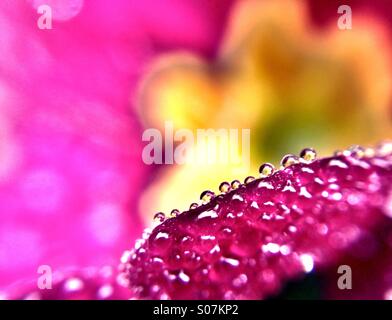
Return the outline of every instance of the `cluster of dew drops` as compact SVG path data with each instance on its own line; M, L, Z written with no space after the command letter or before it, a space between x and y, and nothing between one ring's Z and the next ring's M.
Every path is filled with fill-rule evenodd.
M317 159L317 152L312 148L305 148L300 152L299 157L292 154L288 154L283 157L280 163L280 168L276 169L274 165L270 163L264 163L259 168L259 174L260 178L265 178L270 176L277 172L279 169L283 169L298 163L311 163ZM354 155L359 158L364 157L371 157L376 154L376 150L373 148L365 148L356 145L349 148L349 149L341 151L335 151L334 156L342 155L346 156L350 155ZM174 208L168 215L163 212L158 212L153 216L154 226L163 222L167 219L174 218L181 214L180 210ZM212 190L205 190L200 195L200 203L195 202L190 205L189 210L194 209L211 201L216 195ZM225 194L231 191L239 188L242 184L239 180L234 180L230 183L224 180L219 186L219 190L221 194ZM386 142L378 146L378 154L387 154L392 148L392 143ZM256 179L254 176L249 176L244 179L244 184L248 184Z
M304 164L309 164L317 160L317 154L315 150L311 148L305 148L300 152L298 156L291 154L285 155L280 162L280 166L276 169L272 163L265 163L260 166L259 171L259 177L262 179L270 177L283 170L293 165L301 163ZM364 148L359 146L355 146L345 150L335 152L333 157L349 157L357 159L379 157L388 157L389 161L392 154L392 142L385 142L374 148ZM201 206L208 205L214 197L225 195L250 183L256 179L254 176L247 176L242 184L239 180L235 180L230 183L226 181L222 182L219 186L219 196L210 190L203 191L200 196L200 202L191 204L188 212L191 212ZM121 261L124 269L131 256L135 255L135 252L142 247L153 231L153 228L146 228L143 233L142 238L136 241L135 246L132 250L124 252ZM179 216L183 213L177 209L173 209L168 216L161 211L154 215L153 226L154 228L166 221ZM313 269L313 259L310 255L302 254L300 259L305 271L308 272ZM274 242L263 246L263 250L268 250L272 252L278 250L284 251L289 247L285 246L278 247ZM185 282L189 281L189 276L180 273L179 277L183 277ZM332 162L339 162L339 160L332 160ZM344 166L344 163L339 164ZM163 235L161 232L159 235Z

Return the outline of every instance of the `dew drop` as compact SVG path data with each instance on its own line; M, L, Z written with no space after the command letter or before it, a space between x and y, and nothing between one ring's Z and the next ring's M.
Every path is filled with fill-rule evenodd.
M331 195L331 199L335 201L340 201L342 198L342 194L340 192L336 192Z
M286 256L287 255L291 253L291 248L287 245L283 245L281 246L280 247L280 252L281 254Z
M300 189L300 194L298 195L303 196L307 198L310 199L312 198L312 196L309 192L305 186L302 186Z
M69 278L64 284L64 289L68 292L78 291L83 289L84 285L83 281L81 279L77 278Z
M261 165L259 169L260 176L264 178L270 176L274 171L274 166L272 164L268 163L265 163Z
M177 217L180 213L181 212L177 209L173 209L170 214L171 219L172 218Z
M198 219L209 218L216 218L218 217L217 213L213 210L208 210L203 212L198 215Z
M182 271L178 274L178 277L182 282L187 283L190 281L190 277Z
M307 273L311 272L313 270L314 266L314 261L312 256L308 254L302 254L300 257L301 262L303 266L304 271Z
M246 284L248 280L247 276L245 274L241 274L235 278L232 282L233 286L238 288Z
M167 239L169 238L169 234L165 232L159 232L155 237L155 239Z
M195 209L199 206L198 205L197 203L192 203L189 208L190 210Z
M331 167L335 166L336 167L343 168L341 169L346 169L348 168L347 164L339 160L334 159L330 161L328 165Z
M233 180L231 183L231 188L233 189L237 189L241 184L239 180Z
M381 156L386 156L391 154L392 152L392 141L386 141L377 146L377 153Z
M317 156L317 154L315 150L311 148L305 148L300 152L300 156L303 160L307 162L311 162L315 160Z
M97 293L98 298L101 299L108 299L113 293L113 287L109 284L105 285L102 285L104 286L100 287Z
M258 188L265 188L271 190L275 189L274 188L272 184L268 182L262 181L258 184Z
M264 244L262 247L262 251L265 252L269 252L274 254L279 252L280 250L280 246L278 244L270 242L271 243Z
M293 225L290 225L288 228L289 231L293 233L297 232L297 227Z
M218 244L217 244L211 249L210 249L209 253L212 254L218 253L220 252L220 248Z
M222 182L219 187L220 192L225 193L229 191L230 189L230 184L227 182Z
M364 156L370 158L374 157L376 153L375 149L373 148L372 148L368 147L370 148L365 148L364 152Z
M234 267L238 267L240 263L239 262L237 259L231 258L223 257L221 258L222 262L229 264L229 265Z
M165 219L165 214L163 212L159 212L155 214L153 220L154 218L154 222L158 222L159 223L164 221Z
M358 158L362 158L365 154L365 149L358 145L355 145L351 147L350 146L349 150L351 154L351 156Z
M281 165L285 168L286 168L294 164L298 163L298 161L297 157L291 154L287 154L289 155L284 156L282 160L281 161Z
M203 191L200 196L200 200L204 201L203 202L203 203L207 203L214 197L215 193L209 190L205 190L207 191Z
M255 180L256 179L252 176L248 176L244 181L245 184L247 184Z

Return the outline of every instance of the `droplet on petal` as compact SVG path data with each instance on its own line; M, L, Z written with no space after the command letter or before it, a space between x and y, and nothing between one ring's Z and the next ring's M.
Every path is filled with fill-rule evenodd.
M159 212L155 214L153 220L154 218L154 222L160 223L164 221L165 219L165 214L163 212Z
M298 163L298 158L295 156L291 154L289 154L284 157L283 157L281 161L281 165L285 168L297 163Z
M247 176L249 177L245 178L244 183L247 184L255 180L256 179L252 176Z
M214 196L215 195L214 192L210 191L211 190L207 190L203 192L202 192L200 196L200 200L204 201L202 202L204 203L208 203Z
M264 163L266 164L261 165L259 169L260 176L263 178L266 177L270 176L274 171L274 167L273 165L269 163Z
M239 180L233 180L231 183L231 188L233 189L237 189L241 184Z
M178 216L180 213L181 212L177 209L173 209L170 214L171 219L172 218Z
M300 156L303 160L307 162L311 162L315 160L317 156L317 154L315 150L311 148L306 148L301 151Z
M365 149L362 147L358 145L355 145L351 147L350 146L349 150L351 154L351 156L358 158L362 158L365 154Z
M312 271L314 267L314 261L312 256L308 254L303 254L300 256L300 260L303 266L305 272L308 273Z
M195 209L199 206L198 205L197 203L191 203L190 207L189 208L190 210Z
M383 142L377 146L377 154L380 156L386 156L392 154L392 141L385 141Z
M227 182L222 182L219 187L220 192L225 193L229 191L230 189L230 184Z
M376 152L374 148L370 147L366 148L364 150L364 156L367 157L374 157Z
M82 290L84 285L82 280L78 278L69 278L64 284L64 289L67 291L75 291Z

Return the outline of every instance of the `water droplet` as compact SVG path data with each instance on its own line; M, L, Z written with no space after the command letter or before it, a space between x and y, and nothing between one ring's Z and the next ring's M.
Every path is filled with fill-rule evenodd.
M237 200L241 202L245 201L244 200L244 199L241 195L235 194L232 196L232 200Z
M272 184L268 182L262 181L260 181L259 185L258 183L258 188L265 188L271 190L275 189L274 188Z
M282 160L281 161L281 165L285 168L286 168L294 164L298 163L298 158L295 156L291 154L287 154L289 155L284 156Z
M159 223L164 221L165 219L165 214L163 212L159 212L155 214L153 220L154 218L154 222L158 222Z
M314 267L314 261L312 256L308 254L302 254L300 257L301 262L303 266L305 272L308 273L312 271Z
M265 252L269 252L274 254L279 252L280 250L280 246L278 244L270 242L271 243L264 244L262 247L262 251Z
M392 152L392 141L386 141L377 146L377 153L381 156L386 156L391 154Z
M374 157L376 153L375 149L373 148L372 148L368 147L370 148L365 148L364 152L364 156L370 158Z
M97 293L98 298L101 299L108 299L113 293L113 287L109 284L105 285L102 285L104 286L100 287Z
M290 192L295 193L296 191L296 190L291 184L287 184L282 190L282 192Z
M334 159L330 161L328 165L332 167L333 166L340 167L338 168L346 169L348 168L347 164L339 160Z
M340 156L344 153L340 150L336 150L335 152L334 150L333 156L338 157L336 156Z
M246 284L248 280L247 276L244 274L240 274L239 276L234 279L233 278L232 284L233 282L233 286L238 288Z
M203 203L207 203L214 197L215 193L209 190L205 190L207 191L203 191L200 196L200 200L204 201L203 202Z
M303 160L307 162L311 162L315 160L317 156L317 154L315 150L311 148L305 148L300 152L300 156Z
M260 176L264 178L269 176L273 173L275 168L274 167L272 164L268 163L264 163L264 164L260 166L259 170Z
M312 196L309 192L305 186L302 186L300 189L300 194L298 195L303 196L307 198L310 199L312 198Z
M365 154L365 149L358 145L354 145L349 148L349 150L351 154L351 156L358 158L362 158Z
M290 225L288 228L289 231L293 233L297 232L297 227L293 225Z
M231 183L231 188L234 189L240 188L239 187L241 184L239 180L233 180Z
M283 255L287 255L291 253L291 248L287 245L284 245L280 246L280 253Z
M244 181L245 184L247 184L255 180L256 179L252 176L248 176Z
M180 213L181 212L177 209L173 209L170 214L171 219L172 218L177 217Z
M69 278L64 284L64 289L68 292L72 292L82 290L84 286L84 284L82 280L78 278Z
M198 219L209 218L216 218L218 217L217 213L213 210L208 210L203 212L198 215Z
M190 281L190 277L182 271L178 274L178 277L182 282L187 283Z
M199 206L198 205L197 203L192 203L189 208L190 210L195 209Z
M230 265L230 266L237 267L238 267L240 263L239 260L233 258L221 257L221 261Z
M218 253L220 252L220 248L218 244L217 244L211 249L210 249L209 253L213 255L213 254Z
M332 200L339 201L342 199L342 194L340 192L336 192L332 194L331 197Z
M219 187L220 192L225 193L229 191L230 189L230 184L227 182L222 182Z
M167 239L169 238L169 234L165 232L160 232L156 234L155 239Z

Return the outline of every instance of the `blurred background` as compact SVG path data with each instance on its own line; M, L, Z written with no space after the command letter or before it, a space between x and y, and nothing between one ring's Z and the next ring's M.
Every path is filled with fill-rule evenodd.
M0 4L0 290L6 290L11 285L36 278L38 265L49 265L55 270L117 264L122 252L131 246L158 210L168 214L173 209L185 210L206 189L217 191L220 183L258 174L258 167L264 162L278 163L285 153L298 153L303 147L314 147L321 156L352 145L371 145L391 137L392 59L392 3L387 0L320 1L316 0L115 0L2 0ZM176 129L251 128L250 167L219 163L215 164L148 165L142 162L143 136L144 129L157 128L163 132L165 121L171 121ZM342 30L338 26L338 6L345 4L352 8L352 29ZM40 29L36 22L43 15L36 11L43 3L51 7L53 20L51 29Z

